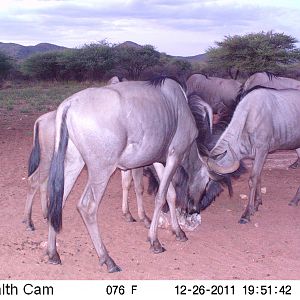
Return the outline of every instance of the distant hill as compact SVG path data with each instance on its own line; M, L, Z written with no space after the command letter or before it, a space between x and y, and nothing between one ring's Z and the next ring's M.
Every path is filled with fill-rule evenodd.
M40 43L34 46L24 46L19 44L13 43L4 43L0 42L0 50L10 56L18 60L25 59L31 55L37 53L49 52L54 51L61 51L69 48L47 43ZM207 61L207 56L205 53L193 56L183 57L185 56L174 56L168 55L177 59L186 60L190 62L203 61ZM134 42L130 41L125 42L121 43L116 47L124 47L130 48L130 47L138 49L142 47L142 46Z
M142 46L134 42L130 41L125 41L125 42L118 44L117 47L122 48L134 48L138 49L142 48Z
M207 61L208 57L207 59L207 55L205 52L204 54L200 54L193 56L189 56L185 57L181 56L174 56L174 58L185 60L186 60L192 63L192 62L203 61Z
M24 59L28 57L33 54L38 53L48 52L55 51L59 51L67 49L66 47L58 46L53 44L47 43L40 43L34 46L24 46L19 44L11 43L1 43L0 41L0 51L1 51L14 58L18 60L20 59Z

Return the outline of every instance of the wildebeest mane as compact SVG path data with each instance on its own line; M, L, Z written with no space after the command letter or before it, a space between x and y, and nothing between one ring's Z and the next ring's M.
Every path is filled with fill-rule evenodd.
M249 75L252 76L259 73L264 73L269 77L267 78L271 81L273 78L277 78L278 76L272 72L268 71L265 71L261 72L254 72Z
M211 134L210 121L209 116L209 112L205 106L199 105L199 103L198 99L193 97L194 96L200 97L202 99L196 92L194 92L188 95L188 104L191 111L194 117L198 131L197 144L199 143L203 144L207 144L210 138ZM202 114L203 110L200 107L204 109L205 113L205 115Z
M152 85L156 87L161 87L164 83L166 79L170 79L175 81L176 82L182 87L185 92L186 90L186 85L180 81L177 77L173 76L159 75L160 76L156 76L146 81L151 85Z
M235 100L234 105L235 106L234 109L235 109L241 100L248 94L254 90L262 88L265 89L277 90L276 88L264 86L262 85L255 85L255 86L250 88L250 89L244 91L243 89L244 85L242 85Z

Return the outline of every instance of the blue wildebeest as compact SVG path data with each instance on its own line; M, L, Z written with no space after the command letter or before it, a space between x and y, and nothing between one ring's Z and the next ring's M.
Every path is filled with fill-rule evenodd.
M254 87L257 86L261 86L273 88L278 89L288 89L288 88L300 90L300 81L291 78L281 77L277 76L270 72L259 72L252 75L251 75L241 87L238 98L239 97L241 97ZM290 165L289 168L295 169L300 167L300 149L296 149L297 154L298 158L295 162Z
M286 88L296 89L300 90L300 81L290 78L277 76L270 72L259 72L252 74L245 82L241 88L242 93L244 93L256 86L263 86L278 89L288 89Z
M55 151L52 159L49 177L49 204L48 213L49 227L48 248L49 262L60 263L60 259L56 248L56 233L60 231L62 224L62 212L64 187L68 182L82 167L85 161L88 172L88 181L83 194L78 204L78 208L87 228L101 263L106 265L109 272L121 271L108 254L98 231L97 216L97 210L109 179L116 168L127 170L153 164L160 179L160 185L155 201L155 208L148 236L152 250L156 253L164 251L157 237L157 226L160 211L165 202L166 195L171 214L172 228L178 240L185 241L186 236L179 226L175 211L175 193L170 183L176 169L190 149L197 135L197 131L194 119L189 109L184 92L176 81L166 78L151 82L123 82L99 88L90 88L75 94L67 99L58 107L56 119Z
M300 91L292 89L281 90L277 90L269 88L254 87L241 101L238 105L234 113L232 120L211 151L207 160L208 167L215 172L219 174L227 173L224 169L233 163L237 166L237 162L245 158L249 158L254 160L249 182L250 193L247 207L239 222L246 223L250 221L250 217L258 208L262 203L261 190L261 173L268 153L277 150L290 150L300 148L300 132L294 129L298 128L300 116ZM300 189L290 204L297 205L299 201Z
M180 224L184 229L193 230L200 224L196 218L198 214L212 203L219 194L223 191L222 186L227 186L230 195L232 195L231 178L238 178L245 170L243 164L239 170L230 176L212 176L206 166L199 158L196 143L192 145L190 153L177 169L173 178L172 183L176 192L176 202L180 215ZM195 119L198 131L197 144L204 145L210 149L214 146L217 140L225 129L229 122L230 116L226 115L222 116L218 124L212 124L213 118L213 113L211 108L198 94L194 93L189 95L188 100L189 107ZM149 178L149 185L148 190L149 194L156 194L159 184L159 178L155 175L155 171L153 167L145 167L144 172ZM167 204L163 207L163 212L167 213L168 209ZM140 186L135 191L143 189ZM141 180L139 180L137 184L141 184ZM140 178L143 172L140 172ZM130 184L128 180L127 186ZM127 202L125 198L126 206Z
M226 79L215 77L211 77L201 74L193 74L188 78L186 82L187 88L187 96L193 93L197 93L200 97L212 107L214 114L219 114L222 110L228 106L231 106L232 102L234 102L242 84L236 80L230 79Z
M35 230L34 225L31 217L32 213L33 198L38 190L40 191L40 197L43 215L45 219L47 216L47 187L48 177L52 155L53 155L55 138L55 121L56 111L52 111L41 116L35 121L34 128L33 147L30 155L28 167L28 189L23 221L26 225L27 230ZM143 171L143 169L138 168L133 170L121 171L122 179L123 200L122 201L122 211L127 221L134 221L129 211L127 199L132 176L133 176L137 200L138 214L141 221L143 221L146 227L150 227L150 220L146 214L142 200L143 186L141 182ZM73 177L65 191L65 197L67 197L72 188L81 170L78 170L78 175Z
M172 181L176 192L176 201L180 217L179 222L182 227L186 229L193 230L199 223L199 219L194 218L195 222L188 221L194 213L200 214L200 209L204 208L218 196L222 190L221 183L209 180L209 174L206 167L199 160L194 148L186 163L186 170L182 167L178 168ZM34 125L33 147L30 156L28 170L28 190L23 222L25 223L28 230L34 230L34 225L31 217L33 200L34 196L39 188L43 214L46 219L47 213L47 189L48 175L50 168L51 158L54 150L55 132L55 122L56 110L40 116L36 121ZM146 214L143 203L143 167L125 171L121 170L122 180L122 211L126 220L131 222L135 221L129 209L128 200L128 193L133 179L137 202L137 206L139 219L144 222L145 226L149 229L151 221ZM197 121L197 126L202 143L207 142L212 130L212 111L209 105L203 101L195 94L189 96L189 105L193 114ZM155 188L157 192L159 179L156 181L152 179L157 175L153 175L149 167L147 172L144 173L150 178L149 182L153 184L148 189L152 195ZM78 175L68 180L68 185L65 189L64 197L66 198L71 190L81 170L78 170ZM120 82L119 78L115 76L108 83L112 84ZM226 185L231 189L227 182L222 183ZM167 227L166 223L161 226Z
M32 215L32 209L33 199L38 189L40 190L41 205L44 217L47 218L47 192L48 172L49 174L51 160L54 149L55 135L55 121L56 111L52 111L41 116L37 119L34 125L33 147L30 156L28 166L28 189L23 221L25 223L28 230L34 230L34 226L31 215ZM142 176L142 169L134 169L136 170L121 171L122 179L122 187L123 191L122 210L127 221L134 221L130 213L127 200L131 179L133 176L137 198L139 220L143 221L146 227L150 227L150 220L145 212L142 199L143 187L141 180ZM67 197L72 188L81 170L78 170L78 175L73 177L66 189L69 192L65 192L65 197ZM127 81L127 79L114 76L109 80L107 84L115 84L121 81Z

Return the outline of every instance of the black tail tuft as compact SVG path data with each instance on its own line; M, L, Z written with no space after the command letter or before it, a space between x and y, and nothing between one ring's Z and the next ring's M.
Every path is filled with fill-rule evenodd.
M41 153L39 139L39 123L37 122L35 127L34 140L34 145L30 154L29 160L28 163L28 177L32 175L35 172L39 165L40 161L40 157Z
M60 231L62 227L62 208L64 188L64 163L67 146L69 137L67 128L66 123L66 117L67 109L63 112L60 133L60 138L58 150L57 152L54 152L50 168L48 188L49 192L49 200L48 215L48 219L56 232Z

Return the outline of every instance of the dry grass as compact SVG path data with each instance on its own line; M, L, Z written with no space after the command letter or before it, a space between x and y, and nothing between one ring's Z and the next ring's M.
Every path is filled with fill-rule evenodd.
M44 112L56 109L59 104L65 99L75 93L88 87L95 86L100 86L104 83L94 82L85 82L81 83L77 82L24 82L20 84L12 83L6 83L0 91L0 108L10 111L14 110L18 110L23 113L27 113L39 111L40 112Z

